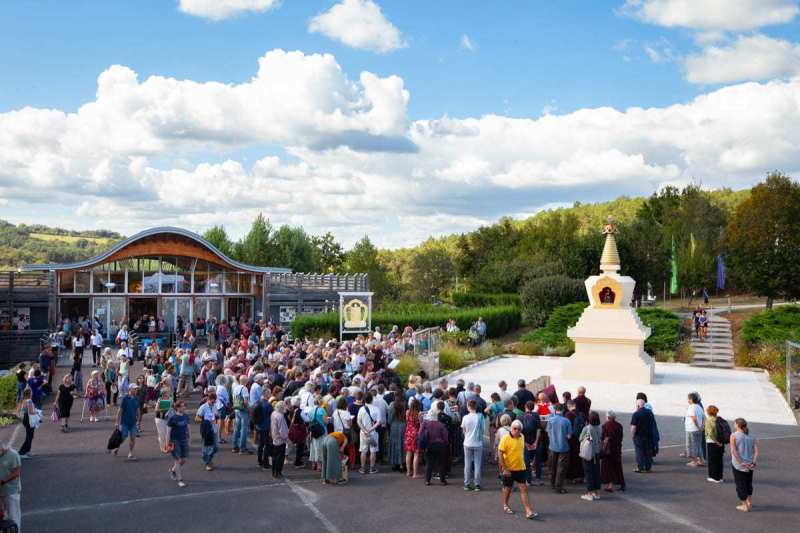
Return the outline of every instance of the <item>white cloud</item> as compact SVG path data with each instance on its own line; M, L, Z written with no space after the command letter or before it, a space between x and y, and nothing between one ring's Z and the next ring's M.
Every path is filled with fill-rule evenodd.
M229 84L151 77L141 82L127 67L113 66L99 75L97 97L73 113L29 107L0 114L0 197L10 202L5 211L38 213L36 221L82 225L86 221L127 233L163 223L201 230L221 222L238 238L261 210L276 224L302 225L311 233L332 232L348 246L367 232L381 246L409 245L433 234L463 231L504 215L530 212L533 207L562 202L602 200L621 194L648 194L662 183L681 183L696 176L707 186L743 187L760 180L769 169L800 173L800 78L736 85L705 93L685 103L653 108L590 108L532 119L493 115L459 119L444 117L408 122L405 111L408 95L400 78L362 73L358 81L351 81L332 56L271 51L261 59L259 72L245 84ZM263 148L270 155L250 164L231 156L234 150ZM40 208L41 204L73 207L71 216ZM386 150L399 138L414 150Z
M681 27L700 30L727 30L732 31L749 30L768 25L787 23L798 14L798 6L796 0L626 0L621 11L649 23L667 27Z
M762 80L800 74L800 44L795 44L785 40L773 38L760 34L749 36L741 36L729 46L714 46L706 48L700 54L687 57L685 61L687 79L692 83L705 84L725 83L746 80Z
M343 0L326 11L316 16L309 22L308 31L316 33L320 33L354 48L370 50L383 53L407 46L400 32L383 14L380 7L371 0Z
M264 12L276 7L280 4L280 0L179 0L178 9L182 12L192 15L213 20L221 20L236 16L246 12Z
M671 43L666 39L662 38L656 42L649 43L644 45L645 52L652 63L667 63L675 61L677 59L677 55L673 50Z
M460 45L462 49L469 50L467 51L473 52L477 50L477 44L473 42L467 34L462 34L460 41Z

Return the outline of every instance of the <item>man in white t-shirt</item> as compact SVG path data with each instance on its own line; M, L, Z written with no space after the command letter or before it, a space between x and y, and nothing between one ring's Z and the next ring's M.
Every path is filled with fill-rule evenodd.
M103 343L103 337L99 330L95 329L90 339L92 351L93 367L97 367L100 357L101 350Z
M468 413L464 416L461 423L461 427L463 431L464 439L463 443L464 449L464 489L469 490L480 491L481 472L482 466L483 438L485 423L484 416L477 413L477 401L472 399L467 402Z
M383 461L386 449L385 443L386 444L388 416L388 411L389 407L387 403L383 398L383 393L385 390L382 385L372 388L370 392L373 397L372 406L378 410L380 420L380 424L377 430L378 432L379 445L378 456L381 461Z
M364 404L358 412L357 417L357 423L361 432L360 439L361 467L359 472L366 475L368 462L367 461L369 454L369 473L377 473L378 471L375 465L379 442L377 429L380 425L380 415L378 409L372 405L373 399L373 395L369 393L365 395Z

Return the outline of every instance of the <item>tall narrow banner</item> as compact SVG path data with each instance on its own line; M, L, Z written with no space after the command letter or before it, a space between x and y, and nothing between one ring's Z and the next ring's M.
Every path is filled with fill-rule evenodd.
M717 289L723 290L725 287L725 277L726 277L724 260L722 255L717 255L717 283L716 285Z
M674 234L672 238L671 255L671 272L670 293L675 295L678 291L678 268L676 254L676 250Z

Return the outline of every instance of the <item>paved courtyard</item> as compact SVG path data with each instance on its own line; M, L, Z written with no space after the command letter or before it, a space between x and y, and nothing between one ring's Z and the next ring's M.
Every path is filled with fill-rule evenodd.
M378 475L353 475L347 486L323 486L311 471L286 468L286 480L277 482L255 467L255 457L232 455L228 444L218 455L219 468L210 474L200 468L198 427L193 427L191 455L184 472L188 486L181 489L166 475L170 460L158 451L152 415L146 415L143 434L137 443L138 461L130 462L105 454L105 444L114 423L108 420L95 424L73 420L73 432L64 435L49 421L38 430L33 445L34 458L23 463L23 526L25 531L48 532L122 532L161 531L188 532L250 531L335 532L362 531L485 531L508 532L526 529L568 532L589 530L698 532L735 531L796 531L800 490L796 474L800 469L800 428L785 424L753 423L753 430L762 440L762 460L755 479L755 512L745 516L733 509L737 502L732 482L716 486L706 482L704 471L687 468L679 455L683 443L682 419L661 414L658 418L663 433L662 447L653 475L637 475L632 472L632 453L626 449L624 457L628 492L605 495L598 503L579 500L580 486L571 487L568 495L556 495L542 486L530 490L534 507L542 513L542 523L529 523L518 515L508 516L501 512L500 492L494 468L485 469L482 493L464 493L460 487L461 465L456 465L450 486L425 487L421 480L411 480L383 465ZM0 430L0 438L21 445L22 433L13 427ZM622 423L629 416L620 408ZM79 417L81 403L78 399L75 410ZM511 506L519 511L518 499Z

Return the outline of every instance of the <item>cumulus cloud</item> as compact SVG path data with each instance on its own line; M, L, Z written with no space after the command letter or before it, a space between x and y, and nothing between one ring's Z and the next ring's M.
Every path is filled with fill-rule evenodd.
M337 40L353 48L369 50L384 53L407 46L400 32L383 14L380 7L371 0L343 0L326 11L319 14L310 21L308 30L313 33L320 33L332 39Z
M681 27L702 30L749 30L764 26L789 22L798 14L798 8L796 0L626 0L622 8L622 12L649 23L667 27Z
M264 12L276 7L280 4L280 0L179 0L178 9L182 12L192 15L217 21L233 17L248 12Z
M685 61L687 79L692 83L707 84L726 83L745 80L763 80L786 76L800 75L800 45L781 39L776 39L760 34L750 36L741 36L729 46L713 46L706 48L699 54L687 57Z
M531 118L490 115L462 118L442 117L408 121L405 110L409 97L400 78L362 73L356 82L350 79L332 57L277 51L264 55L257 75L243 84L229 84L151 77L141 82L128 67L112 66L99 76L97 96L73 113L29 107L0 114L0 197L9 200L7 211L42 202L71 208L73 215L103 221L101 225L124 232L160 224L172 224L200 230L221 222L237 237L246 230L254 215L263 210L275 224L303 225L311 234L331 230L348 246L367 232L381 246L411 245L430 235L465 230L509 214L526 213L555 202L602 200L621 194L649 194L662 183L681 183L695 176L708 186L747 187L776 167L789 173L800 171L800 78L734 85L708 92L686 102L664 107L617 109L602 107ZM351 141L355 139L404 140L414 150L390 150ZM272 154L249 164L230 155L237 149L260 150ZM41 222L63 222L70 217L48 220L43 212Z

